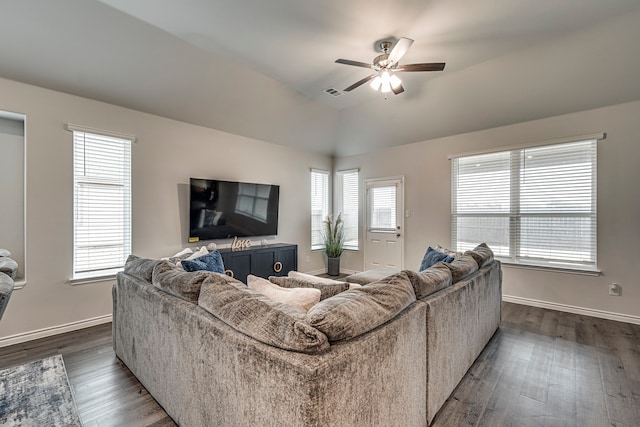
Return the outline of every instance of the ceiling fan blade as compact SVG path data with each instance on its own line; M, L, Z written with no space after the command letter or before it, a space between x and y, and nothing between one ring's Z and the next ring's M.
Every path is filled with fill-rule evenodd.
M372 64L362 63L364 62L355 61L344 59L338 59L334 62L337 63L367 68L373 68Z
M405 64L401 65L396 69L393 70L395 71L413 72L418 71L442 71L445 67L445 63L421 63L417 64Z
M411 39L402 37L398 41L390 53L388 58L388 62L389 66L391 66L399 61L407 52L410 47L414 41Z
M394 87L395 86L391 86L391 88L394 94L397 95L403 92L404 92L404 88L401 84Z
M377 76L377 74L373 74L371 75L366 77L353 84L345 89L343 91L348 92L364 84L373 79Z

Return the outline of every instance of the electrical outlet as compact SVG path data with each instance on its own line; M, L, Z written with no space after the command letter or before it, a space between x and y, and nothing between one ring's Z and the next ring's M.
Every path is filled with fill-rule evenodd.
M620 285L616 283L612 283L609 287L609 295L612 296L620 296L621 294L621 289Z

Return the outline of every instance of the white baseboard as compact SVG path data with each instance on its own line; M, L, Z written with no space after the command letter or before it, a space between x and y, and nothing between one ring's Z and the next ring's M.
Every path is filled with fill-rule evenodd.
M61 325L41 329L22 333L0 338L0 347L4 347L29 341L69 332L111 322L112 320L112 315L111 314L93 318Z
M584 315L594 317L640 325L640 316L636 316L611 312L588 308L538 300L514 296L503 295L502 300L506 302L537 307L576 314Z

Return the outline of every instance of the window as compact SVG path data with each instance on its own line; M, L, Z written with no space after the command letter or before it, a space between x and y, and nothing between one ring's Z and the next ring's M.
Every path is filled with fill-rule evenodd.
M359 170L351 170L347 171L341 171L337 172L337 200L336 213L342 212L343 216L345 236L345 249L354 250L358 250L358 230L359 208Z
M329 215L329 173L326 171L312 169L311 174L311 249L323 249L322 231L324 219Z
M268 205L272 186L268 185L243 183L239 183L239 189L235 212L244 215L259 221L263 223L267 223Z
M131 250L131 144L134 139L127 139L77 130L69 124L69 130L73 130L74 152L74 246L73 273L74 279L84 279L111 275L122 268Z
M493 250L496 256L509 263L584 270L596 270L596 151L597 137L588 140L531 147L499 152L461 157L452 159L452 239L456 250L467 250L482 242L486 242Z
M376 231L397 231L396 208L396 201L397 185L391 185L369 187L369 195L368 199L369 207L369 229Z

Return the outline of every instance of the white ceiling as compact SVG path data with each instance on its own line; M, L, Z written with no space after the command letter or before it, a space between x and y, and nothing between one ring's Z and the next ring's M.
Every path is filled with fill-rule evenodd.
M347 155L386 147L639 99L640 56L637 47L640 37L640 3L636 0L540 0L536 1L416 0L381 1L222 0L56 0L2 0L2 15L9 18L0 29L0 76L84 96L246 136L332 155ZM340 90L371 73L367 70L333 63L337 57L369 62L377 55L373 44L382 38L403 36L416 40L402 62L447 62L445 72L401 74L406 92L386 100L365 85L336 99L321 91L331 86Z

